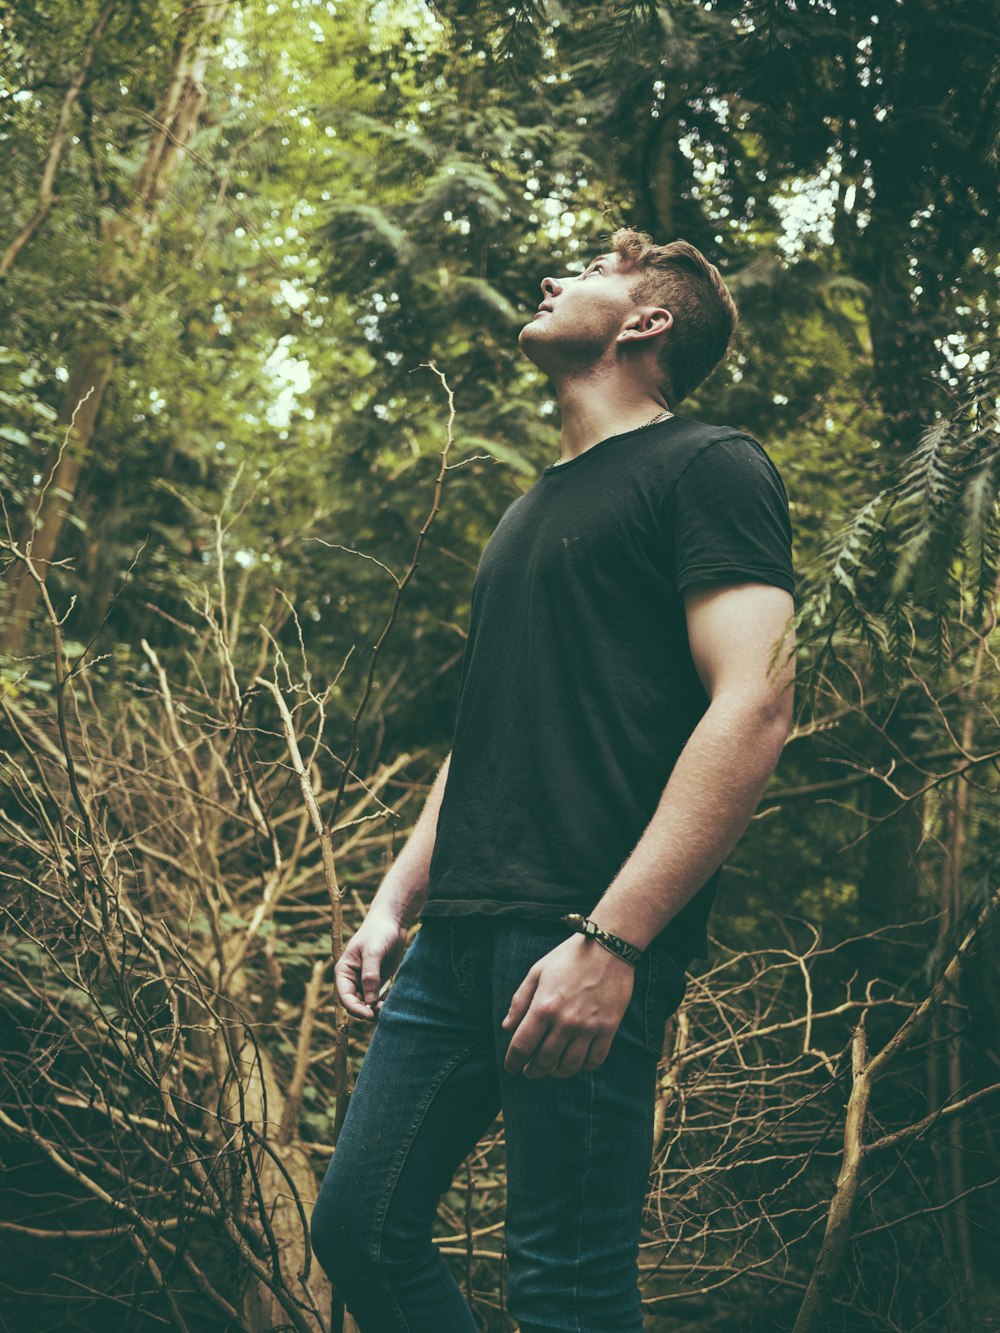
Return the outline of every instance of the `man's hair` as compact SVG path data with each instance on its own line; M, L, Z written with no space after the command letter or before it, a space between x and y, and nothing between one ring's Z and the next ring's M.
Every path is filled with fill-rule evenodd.
M667 399L672 409L690 394L726 356L738 322L738 309L718 269L693 245L681 239L665 245L656 245L648 234L620 227L609 238L623 270L636 270L640 275L629 295L639 304L663 307L674 315L674 324L664 339L658 362L664 376Z

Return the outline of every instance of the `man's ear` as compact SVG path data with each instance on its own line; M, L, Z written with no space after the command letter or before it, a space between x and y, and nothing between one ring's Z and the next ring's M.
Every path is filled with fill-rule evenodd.
M623 325L616 341L623 342L635 342L658 336L671 328L674 321L672 313L664 308L649 308L630 315Z

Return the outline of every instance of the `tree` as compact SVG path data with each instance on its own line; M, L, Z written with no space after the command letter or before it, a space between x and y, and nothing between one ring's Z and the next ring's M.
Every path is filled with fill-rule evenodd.
M137 282L156 232L156 222L170 180L179 167L204 109L207 93L203 82L209 50L227 6L219 2L187 11L171 53L170 65L163 69L164 87L153 114L141 113L149 128L139 172L130 180L101 183L102 204L97 216L97 253L100 277L92 298L95 308L80 330L57 423L67 428L65 441L47 469L47 481L29 506L23 535L43 571L53 562L67 508L75 493L81 469L120 350L120 327L126 325ZM106 3L95 23L59 113L39 190L39 208L10 244L0 271L6 272L50 208L56 167L65 147L69 120L86 85L88 103L100 87L88 86L96 49L114 12L115 4ZM23 644L29 616L37 598L36 584L21 577L21 566L13 566L3 647L16 654Z

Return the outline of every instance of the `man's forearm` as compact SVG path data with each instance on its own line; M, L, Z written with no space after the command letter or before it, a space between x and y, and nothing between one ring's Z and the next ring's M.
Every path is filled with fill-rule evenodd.
M426 898L430 864L436 838L438 816L450 765L450 752L435 779L416 824L406 844L386 874L372 902L372 908L387 911L404 924L411 925L419 914Z
M748 825L782 750L789 724L785 715L765 716L734 700L712 701L675 764L653 817L624 865L589 916L599 925L643 949L683 907L725 859Z

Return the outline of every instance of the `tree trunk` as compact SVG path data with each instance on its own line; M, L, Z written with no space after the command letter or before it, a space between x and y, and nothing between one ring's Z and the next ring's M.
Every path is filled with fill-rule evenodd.
M846 1113L842 1164L828 1213L826 1230L808 1287L791 1333L812 1333L826 1312L831 1293L840 1275L853 1230L854 1215L862 1179L865 1130L871 1094L871 1080L867 1071L867 1038L862 1020L855 1029L852 1044L852 1063L853 1083Z
M155 237L155 217L169 180L183 160L184 150L194 134L207 99L203 83L209 38L227 11L225 3L211 3L201 10L196 23L178 42L170 81L155 119L157 127L148 146L131 203L111 220L104 230L102 253L107 266L107 304L126 316L134 293L134 284L142 270L141 259ZM93 439L96 420L116 363L116 350L104 335L83 333L58 418L68 429L64 445L47 463L43 475L53 474L51 484L42 488L28 510L22 541L32 540L32 553L44 578L56 552L63 522L73 503L77 482ZM29 619L38 599L37 583L23 576L23 567L15 560L8 575L5 624L0 635L0 651L16 655L23 650Z
M891 773L891 786L877 778L866 786L868 827L863 844L867 852L858 885L859 911L862 932L915 918L923 868L918 850L923 836L924 797L913 795L922 784L921 775L906 762L906 756L919 751L919 744L912 736L914 720L902 710L909 706L898 699L890 716L873 711L873 717L881 723L885 738L878 737L865 756L883 773ZM871 950L870 964L875 967L891 965L892 946Z
M285 1119L286 1099L267 1054L259 1047L245 1067L242 1112L234 1104L231 1111L234 1116L242 1115L269 1144L270 1152L255 1148L256 1173L280 1267L274 1278L283 1280L292 1297L313 1306L312 1315L303 1310L303 1316L318 1333L325 1333L330 1326L331 1289L323 1272L313 1259L305 1279L308 1251L308 1220L319 1188L308 1152L301 1142L296 1127L291 1125L287 1143L279 1143L279 1127ZM258 1333L287 1325L287 1315L272 1289L252 1276L244 1291L242 1311L248 1327ZM289 1179L295 1188L296 1200L289 1191Z
M960 1119L953 1117L949 1130L947 1171L942 1147L932 1140L938 1201L947 1198L949 1187L956 1203L946 1219L946 1235L952 1266L960 1278L966 1293L975 1289L969 1214L965 1194L963 1129ZM962 886L969 815L969 785L963 775L955 779L955 789L950 809L940 893L939 940L951 931L959 919L962 905ZM978 693L989 630L989 625L981 631L968 684L962 689L966 696L959 741L963 754L972 753L976 740L976 721L978 713ZM940 1015L935 1014L932 1038L928 1052L928 1109L933 1112L941 1106ZM960 1036L951 1031L948 1040L948 1093L950 1099L958 1098L962 1088L962 1052ZM996 623L996 599L1000 589L1000 578L998 574L990 615L992 625ZM956 1304L960 1310L963 1304L961 1291Z
M87 79L97 45L119 0L107 0L91 31L77 70L63 98L40 181L36 209L32 216L10 244L0 260L0 277L4 277L14 265L20 253L41 225L57 197L54 192L55 180L69 134L70 118Z
M289 1298L297 1305L298 1328L323 1333L331 1329L331 1290L324 1273L310 1256L308 1226L319 1185L308 1152L299 1136L297 1120L303 1081L297 1067L291 1095L287 1094L265 1049L255 1041L245 1011L260 1006L242 1004L249 985L234 949L240 936L231 932L222 939L221 958L212 947L199 959L198 974L215 978L216 1000L208 1006L192 995L190 1020L191 1048L214 1072L213 1087L219 1114L204 1114L204 1128L210 1136L236 1150L225 1152L228 1209L244 1231L247 1225L265 1237L255 1252L274 1283L267 1282L245 1267L241 1284L240 1311L245 1329L258 1333L293 1327L286 1307ZM303 1045L306 1056L322 978L314 975L303 1004ZM273 1288L285 1292L284 1304ZM220 985L219 971L227 978Z
M43 578L47 578L48 570L54 557L61 528L74 496L82 465L94 433L97 416L115 365L114 352L106 345L91 345L78 357L73 367L58 417L58 425L65 427L63 446L47 465L42 485L29 506L19 544L30 553ZM7 610L0 645L5 652L16 654L23 649L29 618L38 598L38 588L33 579L27 577L23 565L15 560L8 577Z

